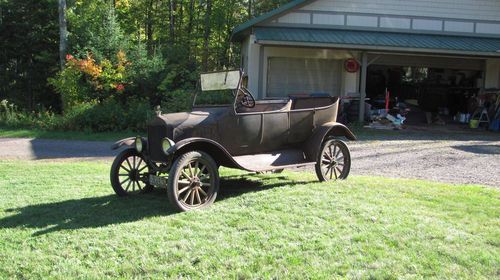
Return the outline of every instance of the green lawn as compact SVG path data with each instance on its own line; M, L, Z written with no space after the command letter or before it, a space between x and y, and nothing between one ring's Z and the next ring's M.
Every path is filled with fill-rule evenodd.
M139 134L136 132L117 132L95 133L80 132L70 131L65 132L61 131L45 131L41 130L25 129L2 127L0 125L0 138L28 138L51 139L76 140L99 141L115 141L126 138L131 137L137 136Z
M325 184L317 183L312 173L289 173L273 175L248 175L223 169L222 193L214 206L208 210L188 213L172 213L164 191L156 191L151 194L121 199L114 196L108 181L108 162L71 163L47 162L0 161L0 279L136 278L241 279L255 278L306 279L360 278L365 279L410 279L431 278L496 279L500 273L500 191L480 186L457 186L413 180L400 180L369 177L354 177L344 182Z

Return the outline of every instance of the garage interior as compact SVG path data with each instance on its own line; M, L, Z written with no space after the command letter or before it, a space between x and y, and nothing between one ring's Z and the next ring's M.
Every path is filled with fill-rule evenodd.
M485 60L455 57L407 56L401 55L370 55L369 60L373 62L367 67L366 94L368 106L366 113L367 120L371 122L371 128L393 128L393 123L385 117L385 113L404 119L404 125L419 126L446 126L450 128L490 128L494 120L498 118L500 90L496 89L484 89Z

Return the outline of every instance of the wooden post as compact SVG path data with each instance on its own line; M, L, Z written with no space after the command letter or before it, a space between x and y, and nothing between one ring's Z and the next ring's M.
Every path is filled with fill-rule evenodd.
M367 77L368 61L368 56L366 52L362 53L361 69L361 73L360 92L360 99L359 118L359 122L363 123L364 122L365 110L366 90Z

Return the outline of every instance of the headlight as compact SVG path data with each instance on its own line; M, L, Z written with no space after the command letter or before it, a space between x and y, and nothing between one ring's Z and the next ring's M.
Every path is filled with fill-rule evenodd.
M135 141L135 148L138 153L142 153L144 149L145 146L145 142L143 138L141 137L137 137Z
M176 144L171 140L167 138L164 138L162 141L162 149L164 153L165 154L167 155L168 150L174 145Z

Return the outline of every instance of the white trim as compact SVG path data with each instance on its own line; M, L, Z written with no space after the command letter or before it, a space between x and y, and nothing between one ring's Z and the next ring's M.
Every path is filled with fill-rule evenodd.
M302 14L310 16L311 20L307 23L303 20L299 22L290 21L282 22L280 20L258 24L258 26L274 26L277 24L286 24L289 26L319 27L320 26L332 28L358 28L363 27L380 30L393 30L410 32L446 34L457 34L494 37L500 37L500 21L486 20L478 20L454 18L444 18L424 16L399 15L389 14L367 13L327 11L301 10L297 10L281 16L290 18L290 16ZM472 24L475 28L457 31L455 30L447 31L445 26L455 24L453 23ZM339 15L344 17L344 22L332 21L336 24L322 24L329 21L327 17L329 15L338 19ZM393 18L395 22L394 26L388 26L387 21ZM403 24L402 20L409 22L409 27L406 22ZM314 18L321 18L321 20L314 20Z

